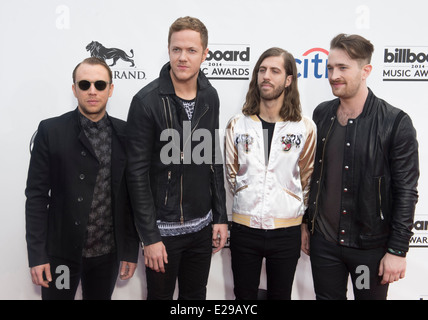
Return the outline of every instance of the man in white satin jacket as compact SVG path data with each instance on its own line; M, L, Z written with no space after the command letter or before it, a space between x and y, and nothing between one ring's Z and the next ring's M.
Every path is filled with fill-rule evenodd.
M291 54L280 48L270 48L261 55L254 69L242 114L232 117L226 128L225 149L225 163L227 179L233 198L231 238L232 269L234 278L234 292L237 299L257 299L262 262L266 257L267 287L267 299L291 299L291 291L297 262L300 256L301 234L300 228L307 203L310 179L313 170L316 142L316 126L312 120L302 115L297 84L297 70L295 60Z

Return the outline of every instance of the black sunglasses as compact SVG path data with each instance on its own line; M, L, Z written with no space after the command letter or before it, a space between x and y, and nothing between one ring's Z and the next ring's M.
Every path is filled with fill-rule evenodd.
M105 90L108 84L110 84L110 82L108 82L100 80L94 82L91 82L86 80L82 80L76 83L81 90L85 91L88 90L91 86L92 83L94 83L95 88L99 91L101 91Z

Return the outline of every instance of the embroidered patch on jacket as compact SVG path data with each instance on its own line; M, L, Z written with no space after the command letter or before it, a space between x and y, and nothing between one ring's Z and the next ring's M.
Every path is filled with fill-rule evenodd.
M281 139L282 147L283 151L289 151L293 146L293 144L296 148L300 148L300 146L303 136L302 134L288 134L285 136L281 137Z
M243 150L244 148L245 153L247 153L251 151L250 148L253 143L254 139L248 134L239 134L236 136L235 143L236 145L240 145L239 144L243 145Z

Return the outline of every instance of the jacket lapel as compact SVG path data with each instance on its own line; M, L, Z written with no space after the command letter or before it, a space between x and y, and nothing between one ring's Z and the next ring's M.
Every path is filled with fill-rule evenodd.
M75 124L75 131L76 129L78 139L82 144L91 154L98 162L98 159L94 150L82 127L80 124L79 116L79 112L76 108L75 114L74 112Z

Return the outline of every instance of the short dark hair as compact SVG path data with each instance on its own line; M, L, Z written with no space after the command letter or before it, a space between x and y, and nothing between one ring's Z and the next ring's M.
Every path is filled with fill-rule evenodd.
M342 33L332 39L330 45L330 49L340 49L345 50L351 59L358 60L366 64L369 64L374 50L374 46L370 41L359 35L354 34L350 35Z
M73 71L72 75L73 83L77 82L76 81L76 74L78 67L82 64L96 65L100 65L104 67L108 72L110 83L114 82L113 81L112 76L112 72L110 68L105 61L99 58L95 57L90 57L85 59L77 65Z
M170 26L168 38L168 45L169 47L172 34L184 30L192 30L200 33L202 46L204 50L208 47L208 31L205 25L198 19L189 16L179 18Z

